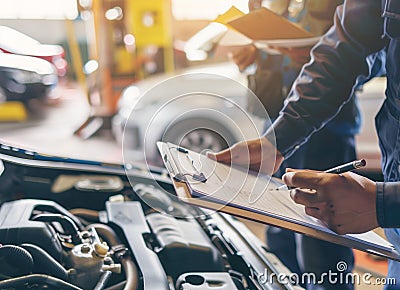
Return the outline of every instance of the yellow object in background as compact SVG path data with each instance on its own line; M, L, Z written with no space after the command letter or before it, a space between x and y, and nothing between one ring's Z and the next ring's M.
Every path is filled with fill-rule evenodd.
M0 121L2 122L6 122L17 121L21 122L26 120L28 115L25 107L23 103L15 101L12 101L8 102L0 103Z
M151 46L156 46L163 49L164 60L164 71L171 72L174 70L174 55L173 46L172 23L172 15L171 0L137 0L133 1L127 1L126 4L128 8L126 20L127 21L128 31L134 35L139 58L142 55L145 48Z
M245 15L243 12L234 6L231 7L231 8L227 10L224 14L219 15L214 21L222 24L227 25L228 23L229 22L234 20Z
M116 65L116 67L112 69L114 73L123 75L124 74L128 74L132 73L132 69L137 70L137 68L135 64L135 56L124 47L122 46L123 47L119 47L115 48L114 57L115 58L114 62Z
M137 0L127 2L132 18L131 28L136 39L136 45L140 47L150 45L154 45L162 47L167 47L172 45L172 30L171 26L172 22L171 7L171 2L168 0Z

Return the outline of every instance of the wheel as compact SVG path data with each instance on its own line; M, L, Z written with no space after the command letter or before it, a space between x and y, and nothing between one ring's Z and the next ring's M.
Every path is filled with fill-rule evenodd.
M167 128L161 140L165 142L171 142L196 152L200 152L204 150L210 150L214 152L217 152L228 147L234 143L235 141L231 133L222 125L212 121L213 120L191 119L182 121Z
M206 149L216 152L220 151L223 149L229 147L225 139L217 133L208 129L196 129L189 132L184 136L183 136L182 140L179 145L189 149L196 152L200 152Z

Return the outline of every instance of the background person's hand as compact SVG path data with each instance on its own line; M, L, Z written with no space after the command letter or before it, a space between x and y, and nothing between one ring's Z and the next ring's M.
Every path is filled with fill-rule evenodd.
M302 65L310 61L311 56L310 55L310 51L312 47L313 46L307 46L303 47L287 47L289 48L283 47L272 47L270 48L278 51L282 54L287 56L291 58L291 60L298 64Z
M316 171L287 169L287 173L283 177L283 181L289 186L294 186L302 189L292 189L291 194L292 198L296 203L304 205L306 213L322 221L327 226L338 234L357 233L363 233L378 227L376 212L376 183L367 178L351 172L342 174L332 174Z
M258 49L253 45L247 45L234 49L229 55L232 60L238 67L240 71L244 71L247 67L255 62L258 56Z
M208 157L219 162L232 165L239 165L243 167L247 167L253 171L260 172L267 174L271 174L277 170L284 159L280 152L265 138L251 140L240 142L225 150L214 154L209 153Z
M248 2L248 6L250 11L261 8L262 6L262 0L249 0Z

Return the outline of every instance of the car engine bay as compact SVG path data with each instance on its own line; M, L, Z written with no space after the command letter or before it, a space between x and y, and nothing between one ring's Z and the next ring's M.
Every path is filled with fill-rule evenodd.
M299 289L289 283L280 283L276 280L261 281L260 277L266 273L290 273L283 265L244 224L232 216L190 206L174 197L174 188L163 170L158 168L147 170L132 168L128 172L130 183L123 168L75 163L67 160L41 159L34 153L1 144L0 153L2 172L0 179L0 289L133 289L168 290L215 289L241 290L248 289Z

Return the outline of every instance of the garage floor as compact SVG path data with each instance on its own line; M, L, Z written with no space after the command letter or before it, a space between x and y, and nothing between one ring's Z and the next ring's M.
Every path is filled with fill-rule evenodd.
M73 83L65 83L58 87L56 93L60 96L59 101L30 116L28 121L20 123L0 123L0 142L6 143L37 151L43 153L69 157L95 160L105 162L118 163L122 162L122 148L113 138L110 132L104 132L91 138L84 140L74 135L74 131L86 120L90 113L90 109L87 103L84 95L77 84ZM356 253L356 258L357 270L362 273L366 271L385 275L386 269L386 261L375 261L366 255L361 253ZM265 226L261 224L246 221L246 223L255 234L265 242ZM364 286L357 286L357 289L380 289L383 287L370 285L371 286L362 285Z
M57 88L55 94L59 95L59 100L53 104L47 106L39 111L37 110L31 114L28 121L19 123L0 123L0 138L2 142L21 146L43 153L108 162L122 162L121 146L116 143L109 132L105 132L100 135L84 140L74 135L74 131L86 120L90 113L90 109L87 103L85 96L76 83L64 83Z

